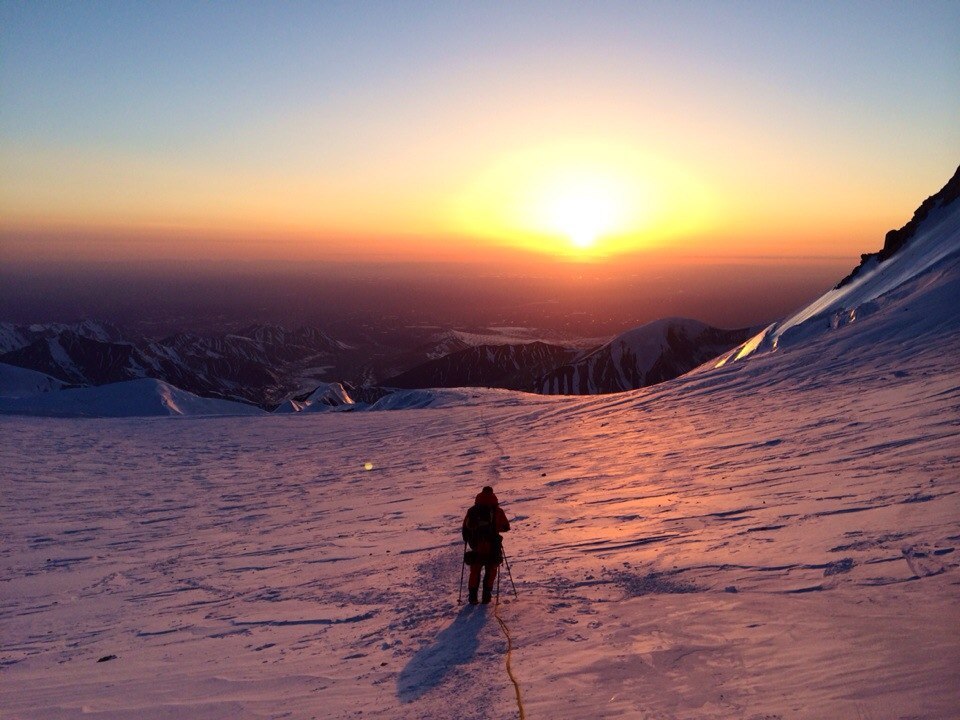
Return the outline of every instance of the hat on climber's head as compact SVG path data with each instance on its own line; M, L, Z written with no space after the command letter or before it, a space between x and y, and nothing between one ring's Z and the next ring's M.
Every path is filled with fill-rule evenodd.
M476 504L493 506L498 505L498 500L491 486L484 486L481 492L476 496L475 500Z

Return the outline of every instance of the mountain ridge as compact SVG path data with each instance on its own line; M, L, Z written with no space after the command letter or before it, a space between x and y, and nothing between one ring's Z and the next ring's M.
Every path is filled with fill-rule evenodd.
M960 198L960 165L954 174L938 192L926 198L916 210L910 220L900 228L891 230L886 233L883 246L879 251L861 255L861 263L846 276L838 282L834 289L840 289L851 282L874 263L880 264L892 257L914 237L918 229L928 218L932 212L951 204Z
M780 321L773 323L719 359L717 366L738 361L754 355L777 351L861 321L876 313L886 304L897 301L897 291L903 287L908 294L924 275L934 271L939 265L960 253L960 169L943 188L924 202L905 227L910 231L898 234L883 262L876 253L848 277L852 277Z
M536 391L542 394L580 395L611 393L637 389L675 378L733 347L750 335L750 329L723 330L689 318L670 317L660 319L632 329L615 337L607 343L575 361L556 368L538 380Z

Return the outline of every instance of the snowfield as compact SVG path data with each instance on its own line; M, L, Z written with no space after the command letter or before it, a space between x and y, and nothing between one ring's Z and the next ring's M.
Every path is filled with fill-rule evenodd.
M511 718L519 712L504 664L505 639L491 609L456 605L460 562L459 520L480 486L493 483L515 527L505 540L519 599L502 583L500 613L513 637L512 663L529 718L947 718L960 716L958 565L960 534L958 332L930 334L919 343L858 341L885 318L882 311L809 344L637 392L591 399L547 398L499 391L470 393L472 405L386 412L254 417L67 420L2 417L3 457L0 707L5 718L227 718L289 717ZM958 292L955 281L927 286L929 294Z
M516 718L549 718L934 720L960 717L960 236L931 232L912 241L953 244L940 254L914 247L917 265L888 261L783 326L760 335L724 362L644 390L599 397L550 397L484 390L412 391L380 400L390 411L218 417L65 419L0 416L0 718ZM460 521L477 490L491 483L513 524L505 545L518 595L504 576L498 607L459 606Z

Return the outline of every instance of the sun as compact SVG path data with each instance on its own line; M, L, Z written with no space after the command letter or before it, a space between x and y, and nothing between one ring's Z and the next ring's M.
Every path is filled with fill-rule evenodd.
M559 179L544 190L540 204L539 223L545 231L563 238L576 250L585 251L595 247L605 234L615 231L621 226L624 214L621 190L604 178L585 176L574 176Z
M555 199L548 210L548 221L550 229L566 236L575 248L586 249L594 245L602 234L611 230L616 223L616 209L611 198L601 196L584 189L577 190L571 189L568 193L564 193Z

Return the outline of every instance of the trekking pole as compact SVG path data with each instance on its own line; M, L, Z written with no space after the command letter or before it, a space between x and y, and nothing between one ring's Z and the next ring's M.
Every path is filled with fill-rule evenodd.
M466 562L461 562L461 575L459 584L458 589L458 605L462 604L462 589L464 573L465 563ZM467 545L466 540L464 543L464 553L465 555ZM463 561L464 557L460 558Z
M519 597L517 591L512 575L507 557L502 545L501 543L501 551L511 584L513 588L516 599Z

